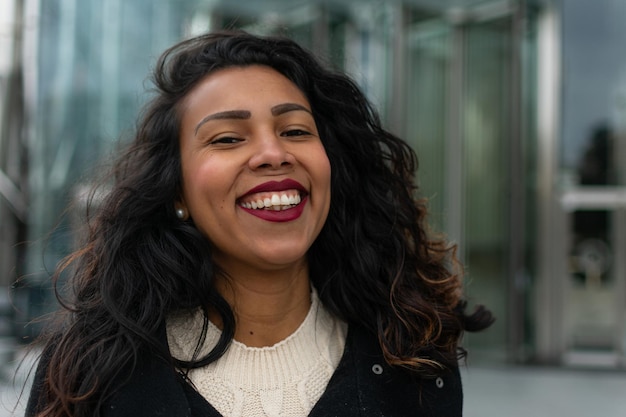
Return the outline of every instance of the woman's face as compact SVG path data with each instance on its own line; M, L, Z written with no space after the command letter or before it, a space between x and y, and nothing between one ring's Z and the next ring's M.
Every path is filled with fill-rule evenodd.
M225 68L209 75L189 93L184 102L180 132L180 147L183 179L181 205L187 209L196 226L212 242L214 261L232 276L239 270L249 269L268 270L302 264L308 251L324 224L330 207L330 164L319 136L308 100L292 82L271 68L262 66Z

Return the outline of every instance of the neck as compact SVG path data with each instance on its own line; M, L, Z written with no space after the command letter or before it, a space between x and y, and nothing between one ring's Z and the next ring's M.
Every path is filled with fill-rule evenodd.
M302 265L281 271L275 270L268 273L250 272L233 276L229 274L220 276L216 283L220 292L233 309L236 319L235 339L249 347L259 347L272 346L283 340L296 331L307 315L311 304L310 295L310 286L307 265ZM219 328L221 324L212 319Z

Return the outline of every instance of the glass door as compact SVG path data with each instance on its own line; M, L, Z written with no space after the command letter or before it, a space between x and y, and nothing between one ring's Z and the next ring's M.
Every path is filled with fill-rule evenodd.
M499 357L506 359L513 349L512 344L521 342L511 339L511 328L520 329L523 325L511 311L517 307L510 292L515 276L511 260L523 245L516 241L524 237L512 232L511 223L523 223L523 210L512 211L512 204L522 207L520 173L514 170L522 164L523 152L516 152L520 138L514 128L519 121L516 92L519 85L516 73L515 9L507 2L493 2L467 11L462 19L451 20L442 16L417 16L407 35L410 73L406 99L407 117L406 132L420 159L418 178L423 195L428 197L435 230L442 230L459 244L460 254L466 267L466 291L472 303L486 304L498 319L489 332L469 336L465 344L489 354L490 360Z
M552 37L559 40L561 63L553 84L560 87L560 124L554 135L554 159L544 172L553 177L552 190L541 213L546 232L538 243L546 249L540 254L542 264L547 266L542 275L543 286L539 313L550 314L538 340L540 358L572 365L611 366L624 365L626 317L626 163L626 61L622 48L626 40L626 30L620 17L626 13L626 3L607 0L588 2L584 0L558 2L559 26Z
M622 50L626 37L626 30L618 17L626 13L626 5L619 2L602 0L591 4L581 0L562 2L564 75L562 142L560 164L562 196L560 205L567 219L563 240L567 258L565 317L565 362L608 364L623 363L625 338L626 270L626 171L624 162L626 154L626 62Z
M468 279L467 291L469 296L487 304L498 318L491 330L482 334L467 336L470 342L492 350L496 353L505 351L508 326L515 325L507 320L509 309L513 307L508 296L509 277L515 276L509 269L509 260L511 249L510 211L512 204L522 204L522 201L511 201L512 191L515 185L509 168L513 165L513 158L521 158L523 154L511 155L511 149L515 136L512 130L513 105L512 62L513 52L512 19L510 15L496 19L470 25L466 28L464 57L465 81L460 115L461 129L463 136L462 185L464 202L464 214L463 246Z
M564 318L564 352L563 361L568 364L581 365L597 365L612 366L624 363L625 334L626 257L626 237L626 188L622 187L584 185L565 189L561 197L561 205L566 219L564 231L564 249L568 261L564 291L566 295Z

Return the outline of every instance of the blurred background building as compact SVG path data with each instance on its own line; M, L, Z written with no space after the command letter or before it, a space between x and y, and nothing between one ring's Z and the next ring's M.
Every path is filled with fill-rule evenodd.
M626 99L626 1L616 0L142 0L0 0L0 329L0 337L17 344L31 339L40 329L32 320L55 307L49 277L58 262L73 249L76 217L82 212L81 199L99 165L129 136L141 105L149 96L147 74L162 50L182 38L210 30L237 27L258 34L286 34L319 54L331 65L349 72L379 109L387 127L414 146L420 159L418 177L423 195L430 199L433 226L458 243L467 271L466 290L472 304L487 304L499 319L490 331L466 338L474 360L624 367L626 336Z

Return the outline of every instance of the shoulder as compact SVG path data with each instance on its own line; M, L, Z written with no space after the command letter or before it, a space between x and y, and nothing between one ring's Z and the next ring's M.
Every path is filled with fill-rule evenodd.
M208 417L219 416L216 410L188 383L184 379L176 370L174 364L169 360L164 359L155 352L145 348L144 351L139 353L135 366L127 372L121 380L112 383L120 386L105 404L101 414L105 417L141 417L166 416L189 417L193 415L200 415ZM167 346L166 328L164 323L158 330L158 337L161 343Z
M209 405L201 400L190 385L184 382L171 364L161 359L157 355L150 352L141 352L134 367L120 373L120 378L110 382L111 386L115 387L111 396L104 404L101 409L101 415L106 417L191 416L193 410L203 411L203 415L210 416L214 415L210 409L206 410ZM35 416L46 407L47 396L44 390L44 386L51 358L58 344L58 338L54 338L47 343L42 352L33 381L26 409L25 416Z
M46 406L45 402L44 387L46 375L52 353L54 349L54 345L53 341L48 341L45 346L38 360L37 367L30 391L25 413L26 417L34 416Z
M127 380L123 382L110 399L106 402L102 411L104 416L110 417L171 416L191 416L190 405L181 383L181 377L177 375L172 366L158 359L153 355L146 355L139 361Z
M382 416L419 416L458 417L462 415L462 386L458 368L443 371L439 376L431 378L420 377L386 363L376 337L362 328L351 326L349 330L344 355L324 395L314 410L321 408L321 413L310 415L329 415L330 405L345 404L346 409L335 415Z

